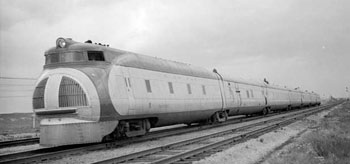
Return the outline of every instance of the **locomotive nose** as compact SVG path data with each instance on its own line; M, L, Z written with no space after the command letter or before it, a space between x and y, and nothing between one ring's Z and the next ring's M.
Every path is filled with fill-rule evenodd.
M83 73L77 70L69 69L58 69L48 73L41 78L38 83L35 89L33 96L33 108L35 113L39 116L48 115L69 114L73 114L77 115L82 118L86 118L88 120L98 120L100 112L100 106L98 97L96 89L91 80Z
M78 108L87 107L88 105L86 93L78 82L66 76L56 77L58 76L50 76L50 81L48 76L39 83L34 92L33 99L33 107L38 115L51 114L56 114L75 113ZM55 93L53 94L47 94L45 97L45 89L49 93ZM46 109L41 110L39 109L45 108L45 101L46 103ZM48 81L50 83L47 85ZM51 87L46 87L46 86L50 86Z
M40 124L40 145L45 146L54 146L75 144L99 142L102 141L103 137L112 132L118 123L118 120L100 122L100 102L97 90L92 81L86 74L76 69L68 68L59 68L52 70L46 70L38 80L33 96L33 106L35 114L41 119Z

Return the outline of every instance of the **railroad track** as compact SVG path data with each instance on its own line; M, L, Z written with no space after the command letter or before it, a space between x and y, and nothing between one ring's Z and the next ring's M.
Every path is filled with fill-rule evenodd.
M214 128L240 122L243 122L257 120L263 118L270 118L265 116L260 116L256 117L241 118L231 119L228 121L223 123L211 125L197 125L189 127L181 127L172 129L168 129L154 132L152 132L148 135L138 138L134 138L118 141L106 143L90 144L69 146L65 146L49 148L45 148L41 149L24 152L14 153L12 154L0 155L0 163L33 163L57 159L72 155L77 155L96 150L101 150L111 148L119 147L124 145L128 145L134 143L157 139L158 138L187 133L197 131ZM303 110L297 110L291 113L297 113L306 111L305 109ZM278 115L278 112L270 115L271 116ZM290 113L282 112L282 115ZM314 107L309 109L313 109L319 107Z
M274 130L277 128L290 124L300 119L318 112L333 106L324 106L314 109L307 110L286 116L280 117L273 119L252 124L241 127L223 131L195 138L173 143L166 145L146 150L123 156L109 159L102 161L96 162L95 164L124 163L153 163L157 164L172 163L191 163L228 148L235 144L242 142L246 140Z
M16 140L6 141L0 142L0 148L10 147L15 146L22 145L26 145L39 143L39 138L28 138L26 139Z

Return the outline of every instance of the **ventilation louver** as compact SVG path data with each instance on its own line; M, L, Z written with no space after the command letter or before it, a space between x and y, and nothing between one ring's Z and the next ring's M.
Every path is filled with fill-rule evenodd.
M48 78L47 78L43 80L36 86L33 96L33 109L37 109L44 108L45 106L44 101L44 97L45 89Z
M67 77L63 77L60 84L59 93L59 107L63 107L82 106L87 106L87 102L86 95L81 87L77 82L72 79Z

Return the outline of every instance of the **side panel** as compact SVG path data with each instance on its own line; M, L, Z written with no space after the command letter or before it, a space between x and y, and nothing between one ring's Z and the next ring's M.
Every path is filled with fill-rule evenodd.
M237 83L235 88L239 88L239 93L238 91L239 97L239 101L236 102L236 110L230 111L230 115L241 114L248 114L260 112L265 106L265 98L263 94L262 93L262 88L258 86L243 84Z
M114 66L111 68L110 75L108 81L109 92L113 106L117 110L120 115L126 115L128 114L129 106L129 98L128 94L127 85L125 81L125 77L123 75L122 68L119 66Z
M301 104L301 97L299 93L294 91L290 91L290 96L291 106L294 107L299 107Z
M120 67L120 68L122 71L122 75L124 78L125 86L126 90L126 94L128 98L129 102L128 100L128 106L129 104L128 108L129 110L128 109L128 114L131 115L135 114L137 109L135 106L135 101L133 89L131 85L131 82L132 78L130 76L129 72L129 68L125 67Z
M222 105L221 110L227 109L227 105L226 100L227 95L226 91L227 93L226 89L227 91L227 86L225 86L225 82L223 80L222 76L218 73L216 73L216 74L218 78L218 84L220 91L221 95Z
M234 85L236 85L232 82L229 82L225 81L224 84L225 95L227 108L231 110L234 108L237 108L239 106L238 101L238 97L235 96L235 89Z
M135 102L137 107L135 115L156 113L160 113L190 111L201 110L216 109L220 109L222 105L220 91L217 80L200 78L181 75L158 72L133 68L129 68L130 77L132 82L132 86L135 98ZM145 80L149 80L151 92L148 91ZM171 83L173 88L173 93L170 92L169 83ZM205 93L204 95L202 86L205 86Z
M268 97L269 107L270 105L272 110L277 110L287 108L290 103L289 91L287 90L278 89L272 88L268 88Z
M157 117L159 121L157 125L165 125L175 123L179 123L195 119L204 119L209 117L216 111L221 110L222 104L219 85L217 80L186 76L182 75L151 71L136 68L117 66L113 66L109 80L109 91L112 98L113 105L120 114L124 116L123 119L143 118L152 117ZM166 116L169 116L170 113L173 117L162 118Z

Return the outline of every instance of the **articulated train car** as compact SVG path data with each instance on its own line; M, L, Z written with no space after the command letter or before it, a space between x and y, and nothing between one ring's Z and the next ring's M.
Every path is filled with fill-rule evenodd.
M91 41L80 43L67 38L58 38L54 47L45 52L46 60L43 71L37 82L33 97L33 109L36 115L41 119L40 128L40 144L46 146L55 146L99 142L106 140L115 140L120 138L138 136L146 134L151 128L181 123L188 124L202 122L221 122L226 120L228 116L235 115L266 114L272 110L288 109L305 106L320 105L320 100L318 94L271 86L265 83L253 83L248 81L236 80L219 74L216 70L212 72L205 69L187 64L151 57L134 53L111 48L100 44L92 44Z

